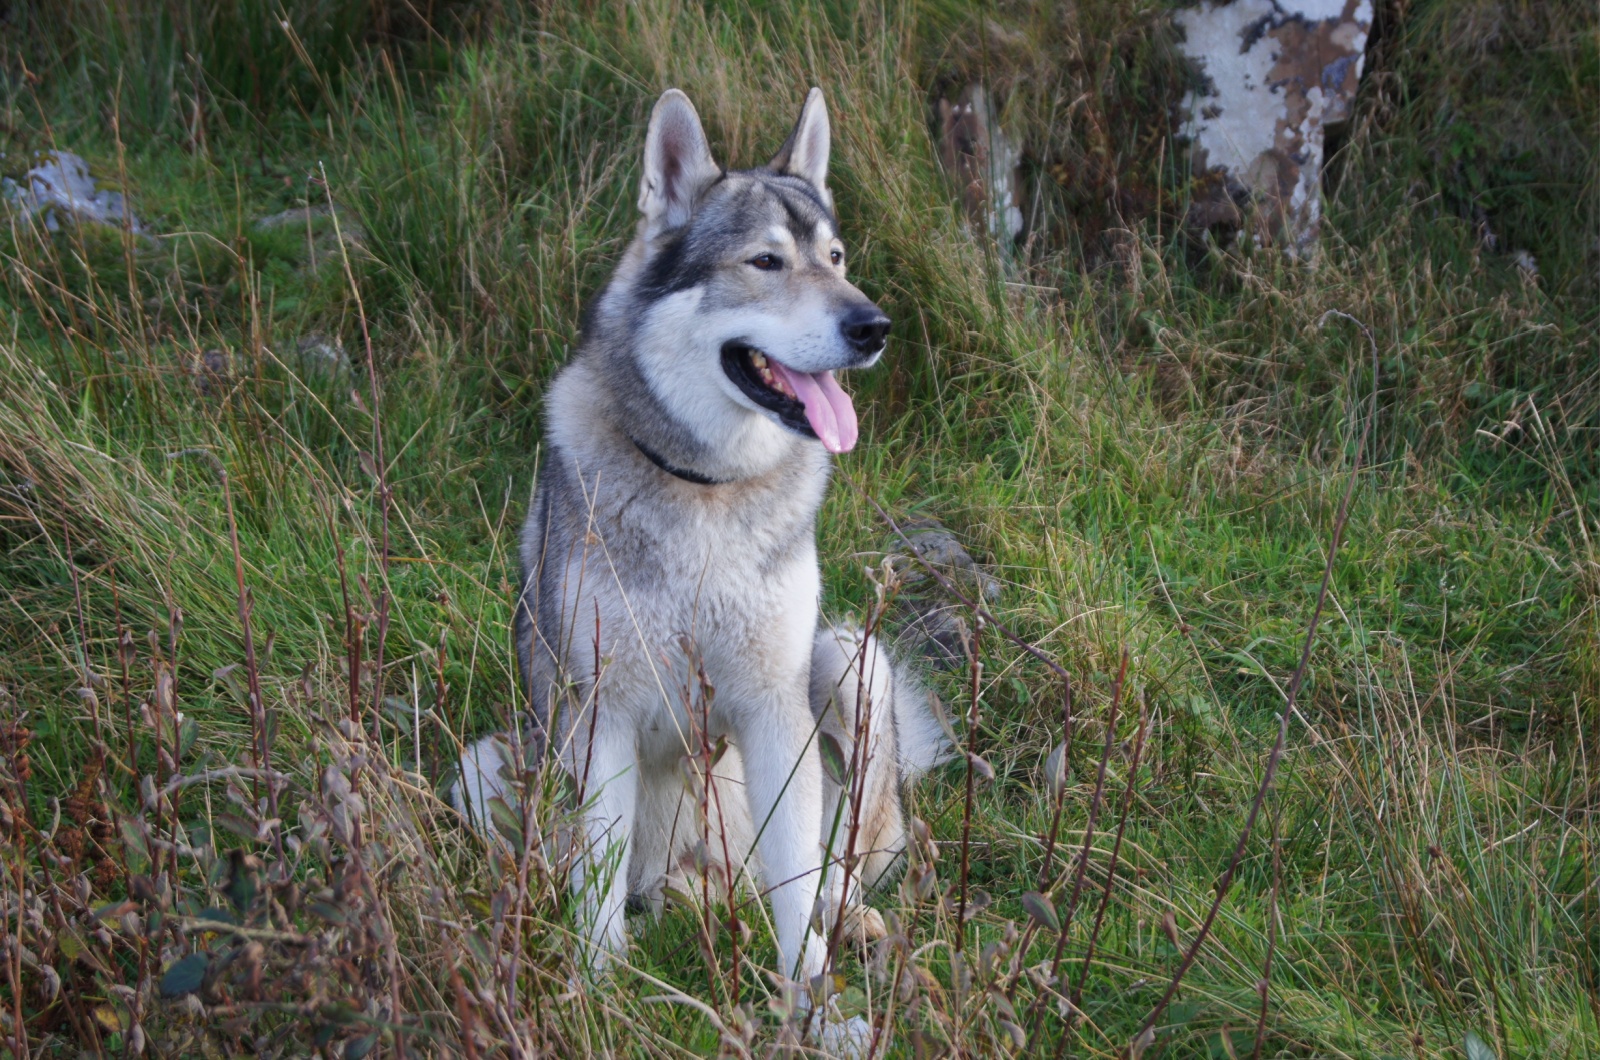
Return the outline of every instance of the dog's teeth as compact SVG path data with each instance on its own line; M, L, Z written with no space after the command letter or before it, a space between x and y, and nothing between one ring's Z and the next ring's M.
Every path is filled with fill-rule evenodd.
M764 354L758 351L752 350L749 355L751 365L756 369L758 377L766 386L792 399L798 399L786 379L779 378L772 369L771 364Z

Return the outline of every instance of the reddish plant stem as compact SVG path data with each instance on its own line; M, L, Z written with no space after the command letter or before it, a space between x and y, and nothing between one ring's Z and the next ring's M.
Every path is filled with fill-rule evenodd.
M167 779L163 761L162 737L164 708L162 693L165 662L161 655L159 639L152 629L147 636L146 641L150 648L153 679L153 689L149 706L149 713L154 729L153 737L155 757L155 800L152 808L154 831L160 832L165 817L162 792ZM157 874L159 867L159 856L152 858L152 874Z
M96 747L94 754L96 759L102 759L105 750L98 696L94 692L94 675L89 663L87 623L80 577L74 560L70 524L64 520L62 524L67 565L71 576L78 629L78 637L83 686L89 693L86 697L90 707Z
M474 1001L468 992L460 970L461 962L459 956L452 954L454 958L450 962L450 981L458 1019L462 1027L460 1038L464 1057L468 1060L477 1060L477 1052L475 1028L477 1021Z
M1357 319L1342 311L1332 310L1324 314L1322 321L1335 316L1354 322L1367 338L1370 347L1373 378L1368 413L1359 436L1348 484L1339 504L1319 590L1304 638L1300 659L1287 687L1277 735L1246 821L1227 866L1216 885L1216 895L1201 926L1162 997L1148 1016L1139 1037L1148 1040L1154 1036L1154 1029L1197 957L1228 893L1285 751L1289 721L1306 674L1320 619L1329 592L1335 562L1347 523L1350 503L1358 480L1367 441L1376 416L1379 375L1379 351L1369 329Z
M1148 713L1142 704L1140 720L1126 783L1124 789L1116 832L1101 898L1086 949L1078 980L1070 998L1074 1014L1079 1009L1083 991L1114 886L1126 824L1131 811L1138 773L1148 729Z
M713 776L716 755L710 733L711 702L714 691L696 646L686 641L690 666L684 689L689 716L693 719L694 683L698 683L700 708L697 733L690 734L701 763L700 817L702 822L702 840L706 853L701 876L703 910L698 928L710 979L721 992L724 1011L731 1012L738 1003L738 951L737 914L733 912L731 866L726 839L726 829L720 826L720 794L716 791ZM712 838L710 828L714 803L717 808L719 824L718 831L724 866L731 874L724 878L729 888L730 926L733 954L731 980L715 974L715 935L711 927L715 922L710 851ZM597 636L596 677L598 683L599 660Z
M446 706L448 687L445 676L446 652L446 630L441 628L436 656L436 697L434 712L437 722L441 722L448 716ZM432 776L437 774L438 764L438 736L436 731L433 738L427 741L428 747L427 775Z
M1271 839L1273 854L1273 880L1269 895L1267 934L1267 950L1261 979L1258 984L1261 1002L1251 1060L1260 1060L1265 1038L1270 996L1270 980L1275 953L1279 890L1281 879L1281 846L1279 836L1279 813L1275 811L1272 818Z
M1053 794L1055 803L1051 824L1045 838L1043 863L1040 872L1038 887L1041 893L1046 893L1054 876L1053 863L1055 848L1063 815L1066 789L1065 776L1070 766L1073 732L1073 691L1070 683L1063 682L1063 726L1062 783L1057 785ZM1054 778L1047 778L1047 782L1053 783Z
M372 726L375 737L381 714L386 640L390 614L389 573L391 547L390 536L391 491L387 479L387 467L382 422L382 394L369 327L359 286L355 280L339 225L339 216L331 197L331 188L323 172L323 186L341 250L341 257L349 288L356 303L357 316L362 336L371 401L374 470L380 507L381 531L379 558L381 586L377 603L377 638L373 653L374 677Z
M120 594L115 575L114 561L109 568L116 636L116 655L118 662L121 694L123 702L126 733L126 749L127 763L135 793L141 789L132 706L130 668L137 658L131 633L124 624L120 607ZM141 933L137 939L138 959L138 981L142 983L148 973L150 950L149 940ZM118 844L125 885L131 875L128 863L128 852L125 844Z
M876 606L869 612L856 661L856 707L852 738L852 752L847 774L849 814L845 846L840 862L843 875L827 947L826 968L831 969L842 941L849 887L855 864L871 749L871 707L868 698L867 660L873 636L878 626L882 611L881 606Z
M1105 777L1115 740L1116 727L1129 663L1128 652L1123 650L1106 723L1106 736L1097 771L1097 779L1085 828L1083 844L1077 856L1073 884L1065 911L1062 916L1048 981L1053 982L1058 980L1071 925L1081 895L1099 812L1103 802ZM1048 994L1042 989L1032 1007L1032 1037L1040 1033Z
M16 897L16 927L11 940L4 938L8 932L0 931L0 941L11 941L6 948L10 955L10 966L7 970L8 979L13 986L8 992L11 996L13 1010L12 1019L12 1048L19 1060L26 1060L31 1055L23 1006L25 991L21 989L23 968L22 956L25 951L23 932L24 918L26 911L26 888L25 859L19 856L14 859ZM10 847L17 851L24 849L22 814L15 814ZM11 922L8 916L2 923L7 925ZM17 788L21 789L20 775Z
M178 646L182 623L182 610L174 606L169 611L168 648L168 661L170 680L173 733L172 757L175 774L181 773L182 734L178 719L177 698L178 664ZM171 817L173 824L173 837L175 841L177 827L181 819L180 805L183 793L181 788L171 794ZM168 861L171 878L176 882L179 871L177 842L173 841L168 848Z
M332 505L329 501L327 513L330 533L335 549L336 568L338 572L345 627L344 635L348 677L347 686L348 710L350 721L356 732L360 729L360 624L354 611L349 587L345 552L338 531Z
M243 565L229 475L223 470L221 477L227 513L236 584L237 611L243 638L252 735L252 764L259 775L251 779L253 799L259 806L261 795L259 774L270 770L271 742L262 694L252 626L253 599L245 582ZM276 821L280 818L276 785L269 776L266 782L266 801L268 818ZM281 823L273 826L273 845L280 865L285 863Z
M870 754L870 706L867 702L867 674L866 661L871 641L883 609L881 602L869 612L856 661L856 704L851 759L847 767L847 788L841 807L849 805L845 847L839 861L843 876L826 946L824 969L825 975L833 968L843 937L849 886L858 842L866 778L867 758ZM875 1028L865 1059L870 1060L878 1048L880 1032ZM809 1032L816 1009L807 1012L801 1027L802 1041ZM820 885L825 883L828 868L826 851ZM820 742L822 721L819 717L814 738ZM839 816L836 811L833 826L836 831Z
M1049 895L1054 874L1055 849L1063 816L1066 791L1065 776L1070 764L1073 730L1073 695L1071 683L1063 682L1063 731L1061 784L1055 784L1052 777L1045 778L1054 788L1052 795L1054 802L1051 824L1043 837L1044 855L1039 877L1038 889L1042 895ZM1031 917L1015 950L1015 963L1004 991L1008 1000L1014 1000L1015 992L1023 974L1027 954L1040 928L1040 923Z
M969 708L967 722L968 729L959 886L956 933L953 950L959 954L964 950L969 884L971 827L975 797L975 766L982 667L980 648L984 618L974 608L974 626L969 642Z
M131 634L124 623L120 608L120 593L115 577L115 564L109 568L116 635L116 655L119 667L120 689L124 710L126 750L126 764L133 781L134 789L138 790L139 777L130 683L130 668L135 659L135 651Z

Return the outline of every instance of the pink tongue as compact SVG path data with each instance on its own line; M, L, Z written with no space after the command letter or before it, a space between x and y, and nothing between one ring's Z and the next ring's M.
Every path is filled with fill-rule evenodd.
M843 391L831 372L825 371L813 374L802 373L769 359L769 365L775 375L786 381L803 405L809 423L828 451L840 454L853 449L858 437L858 422L850 397Z

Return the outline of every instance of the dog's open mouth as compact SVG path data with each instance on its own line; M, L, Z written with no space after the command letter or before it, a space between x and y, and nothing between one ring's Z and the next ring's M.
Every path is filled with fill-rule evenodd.
M819 439L830 452L841 453L854 448L858 434L857 418L850 398L841 388L831 371L805 373L784 365L754 347L731 340L722 347L722 364L727 375L743 393L759 406L775 413L783 425L798 433Z

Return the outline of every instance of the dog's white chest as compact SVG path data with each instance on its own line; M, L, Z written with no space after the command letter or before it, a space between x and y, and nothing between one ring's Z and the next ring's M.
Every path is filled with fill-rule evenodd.
M629 483L596 483L588 494L594 499L582 548L568 560L566 573L567 665L581 673L600 667L601 702L651 715L650 723L662 721L662 709L680 720L706 698L700 671L712 687L715 715L770 700L777 687L805 683L818 610L820 582L813 535L815 502L803 492L733 499L714 492L723 487L681 489L669 483L671 504L643 496ZM607 697L606 685L623 694Z

